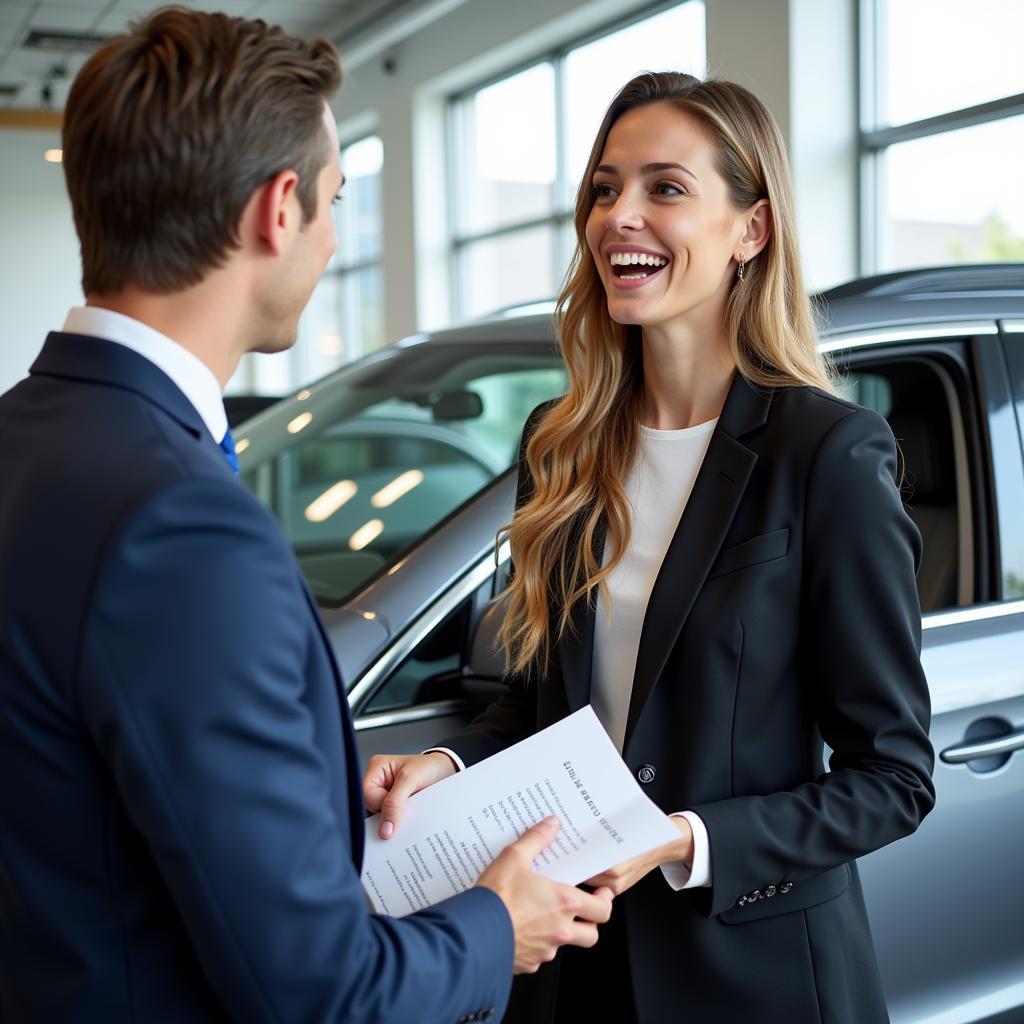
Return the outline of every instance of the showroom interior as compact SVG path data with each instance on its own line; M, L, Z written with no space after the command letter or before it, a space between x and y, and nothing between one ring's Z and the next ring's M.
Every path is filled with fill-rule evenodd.
M558 346L556 302L570 274L590 257L576 244L575 204L608 103L625 83L646 70L726 80L749 89L774 117L792 176L796 240L815 335L806 343L827 376L794 382L733 376L711 415L654 430L681 435L714 421L644 594L614 754L625 788L668 816L701 804L685 868L713 858L687 894L661 862L629 897L650 931L630 936L632 1016L590 1010L578 1020L765 1024L1024 1024L1024 0L179 0L192 10L267 21L298 37L327 39L338 50L343 85L330 102L345 183L332 209L336 246L298 321L295 344L272 353L246 351L223 388L226 421L210 446L219 473L222 452L287 554L291 594L314 638L301 640L330 698L302 691L295 703L340 709L326 730L323 759L352 792L330 796L358 819L351 849L363 844L356 764L380 768L379 756L444 758L453 780L494 753L481 739L464 758L459 742L477 715L504 706L512 673L502 600L517 585L516 510L536 500L529 473L552 465L529 449L532 431L568 446L570 384L580 437L601 428ZM83 302L81 254L62 166L62 111L74 78L103 44L161 6L151 0L0 0L0 396L18 393L49 333ZM8 437L35 443L0 399L0 613L38 584L46 593L31 608L44 624L40 653L18 643L24 611L0 621L0 772L21 770L10 738L34 735L54 707L62 737L64 707L48 696L22 722L17 707L22 679L46 671L51 593L55 607L65 594L63 565L49 566L23 542L35 522L5 479L35 479ZM576 468L554 477L578 507L557 536L599 560L560 563L565 606L550 652L569 702L529 727L579 710L603 630L598 589L575 592L565 583L600 564L608 520L581 498ZM410 1010L398 952L392 1016L328 1011L268 969L267 989L286 993L275 1013L239 962L200 942L197 1006L223 1007L175 1019L435 1022ZM38 507L72 580L80 561L107 556L60 489L83 486L73 434L51 452L57 484ZM0 806L0 961L27 906L9 864L30 864L32 843L4 845L5 816L45 800L18 775ZM741 856L715 859L715 838L754 822L772 837L774 815L799 803L799 854L779 841L761 875L744 878ZM661 941L681 920L719 959L679 953L680 1005L692 984L698 1009L652 1013L642 978L674 979L677 966ZM854 454L819 493L816 475L829 441L860 416ZM450 1020L499 1020L509 992L478 984ZM764 768L752 753L798 720L795 768ZM303 934L292 936L267 956L299 977L321 966ZM288 615L258 620L256 588L228 596L264 625L244 637L247 652L262 632L291 644ZM0 962L0 1023L52 1018L8 1009L19 1005ZM829 394L783 427L792 394L823 384ZM425 1007L464 998L452 984L421 983ZM831 691L859 673L866 686L889 674L906 689ZM510 1024L576 1024L561 1002L556 1017L517 1012ZM493 937L463 944L451 960L473 964ZM272 918L251 917L244 897L238 919L263 937ZM743 261L729 266L724 295L744 288ZM836 795L844 769L870 783ZM51 1019L161 1020L135 1013ZM298 842L266 845L283 865ZM736 1001L707 1009L735 981Z

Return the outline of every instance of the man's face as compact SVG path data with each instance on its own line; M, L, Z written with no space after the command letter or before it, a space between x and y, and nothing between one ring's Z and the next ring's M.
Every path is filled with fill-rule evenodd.
M292 237L287 251L281 255L280 264L274 271L261 304L260 321L256 325L254 351L277 352L290 348L296 341L298 320L336 247L336 236L332 206L344 182L340 162L338 137L333 115L325 102L323 121L325 137L324 143L329 155L317 178L317 203L314 217L302 225L298 200L294 193L288 199L298 214L300 227Z

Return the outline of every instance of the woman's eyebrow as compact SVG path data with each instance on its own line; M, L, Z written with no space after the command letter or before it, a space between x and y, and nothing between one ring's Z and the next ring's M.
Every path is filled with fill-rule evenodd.
M649 163L640 168L640 173L645 174L674 169L681 170L695 180L699 182L699 180L695 174L683 165L672 162L656 162L654 163ZM603 164L595 168L595 173L601 172L613 175L618 175L618 169L611 165Z

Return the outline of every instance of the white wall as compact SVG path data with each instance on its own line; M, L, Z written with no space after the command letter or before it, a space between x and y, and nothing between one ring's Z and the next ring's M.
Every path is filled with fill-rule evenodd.
M79 252L61 166L43 161L43 151L60 146L57 132L4 130L0 132L0 316L3 322L0 350L0 392L5 391L26 374L50 329L60 329L69 306L81 303Z

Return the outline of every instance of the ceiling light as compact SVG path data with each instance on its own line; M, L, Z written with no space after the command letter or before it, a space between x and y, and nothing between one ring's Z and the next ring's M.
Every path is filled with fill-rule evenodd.
M373 519L368 522L358 529L352 536L349 541L349 546L351 550L356 551L362 550L374 540L383 532L384 526L383 522L379 519Z
M396 478L372 496L371 503L375 508L386 508L410 491L421 484L424 478L423 472L417 469L405 472Z
M296 417L288 423L287 428L289 433L296 434L306 427L313 420L313 414L310 412L305 412Z
M313 501L305 510L305 517L309 522L319 523L325 521L353 497L357 492L357 486L352 480L343 480L334 484Z

